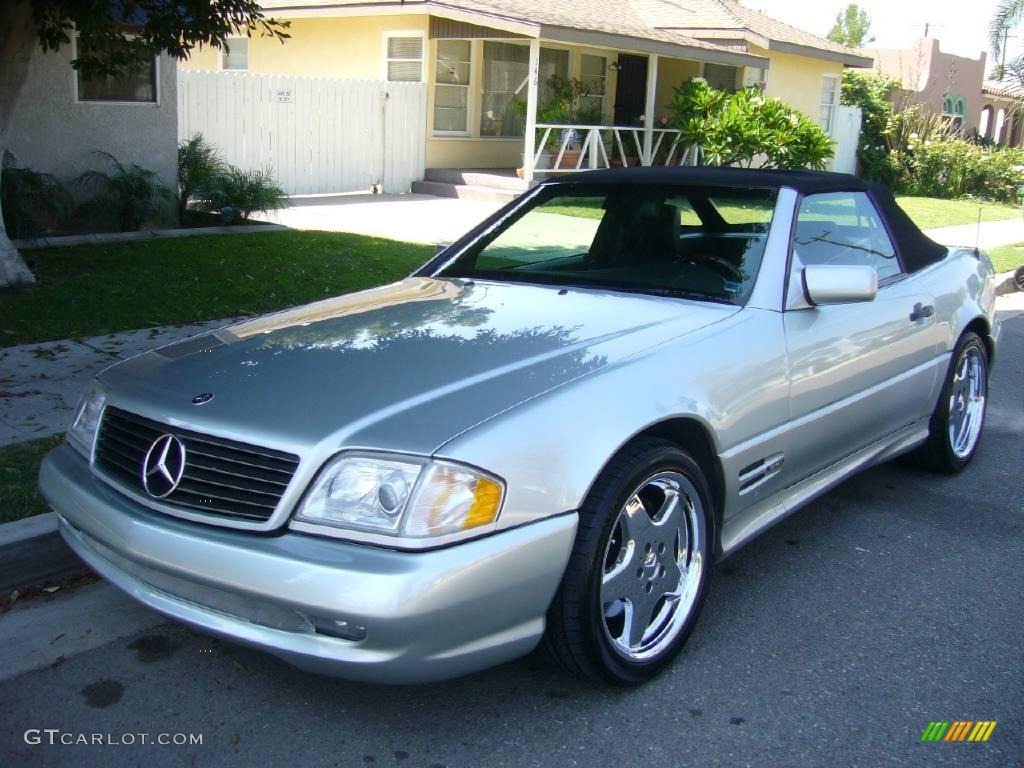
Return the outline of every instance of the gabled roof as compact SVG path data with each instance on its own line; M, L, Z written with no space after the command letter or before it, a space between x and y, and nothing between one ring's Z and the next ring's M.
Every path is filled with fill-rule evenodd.
M822 37L784 23L762 13L729 0L631 0L632 5L649 25L663 29L673 29L693 37L712 41L738 38L767 49L793 53L839 62L849 66L871 67L871 59L851 49Z
M833 42L788 25L727 0L403 0L259 0L268 13L327 16L336 13L371 15L381 12L396 13L396 6L406 13L426 13L454 18L480 17L473 23L521 32L527 36L635 50L732 65L766 67L767 60L736 48L736 41L747 42L763 48L836 61L853 66L871 66L871 60Z

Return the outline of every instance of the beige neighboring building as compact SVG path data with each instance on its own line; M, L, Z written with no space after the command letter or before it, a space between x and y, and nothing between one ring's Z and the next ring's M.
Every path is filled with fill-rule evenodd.
M1021 83L985 81L982 88L982 107L979 128L979 136L1005 146L1024 147L1024 87Z
M260 37L230 40L226 50L205 49L180 66L184 69L241 71L256 74L414 82L426 84L425 159L427 169L512 169L525 165L527 180L543 167L530 162L537 152L533 127L545 131L535 108L547 98L545 82L553 74L582 80L590 90L586 105L601 116L602 141L618 126L635 128L646 134L639 161L649 165L655 152L654 125L661 126L675 86L700 75L715 86L732 90L753 85L805 112L831 131L836 118L843 67L869 65L871 61L859 53L726 0L351 0L262 0L266 15L291 21L291 39L284 44Z
M908 49L866 49L861 52L873 58L873 64L869 69L895 78L900 81L905 94L911 101L924 105L933 113L945 115L961 126L964 132L969 134L978 131L983 107L982 88L985 76L986 54L981 52L979 58L975 59L943 52L937 38L920 38Z

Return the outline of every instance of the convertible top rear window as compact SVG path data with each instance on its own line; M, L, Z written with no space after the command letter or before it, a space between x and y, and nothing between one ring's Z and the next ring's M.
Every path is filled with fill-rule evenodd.
M774 212L776 189L719 188L672 185L624 185L596 183L548 186L544 188L508 220L465 250L458 258L441 269L437 276L600 288L674 296L741 305L746 302L758 274Z

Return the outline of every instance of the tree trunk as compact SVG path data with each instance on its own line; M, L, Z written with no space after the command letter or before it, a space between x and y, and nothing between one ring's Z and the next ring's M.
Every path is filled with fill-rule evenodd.
M7 2L0 12L0 175L2 175L2 158L7 148L7 142L14 110L26 79L35 39L35 34L30 3L25 0L12 2ZM0 209L0 287L34 282L34 277L8 236L4 225L2 211Z

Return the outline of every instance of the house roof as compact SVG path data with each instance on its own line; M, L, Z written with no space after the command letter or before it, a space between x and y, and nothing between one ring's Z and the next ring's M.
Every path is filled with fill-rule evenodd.
M852 49L801 29L784 23L762 13L729 0L630 0L647 23L658 28L678 30L692 37L712 40L741 38L761 47L835 61L851 66L871 66L871 59Z
M1016 101L1020 100L1024 100L1024 87L1021 83L1009 81L984 81L982 89L983 95Z
M428 13L456 18L480 16L476 23L522 32L528 36L625 49L741 66L767 67L767 60L735 46L736 39L769 49L836 61L853 66L870 66L872 61L845 47L746 8L728 0L522 0L340 0L260 0L264 10L327 16L340 11L373 15L375 11L396 12L396 5L405 13Z

